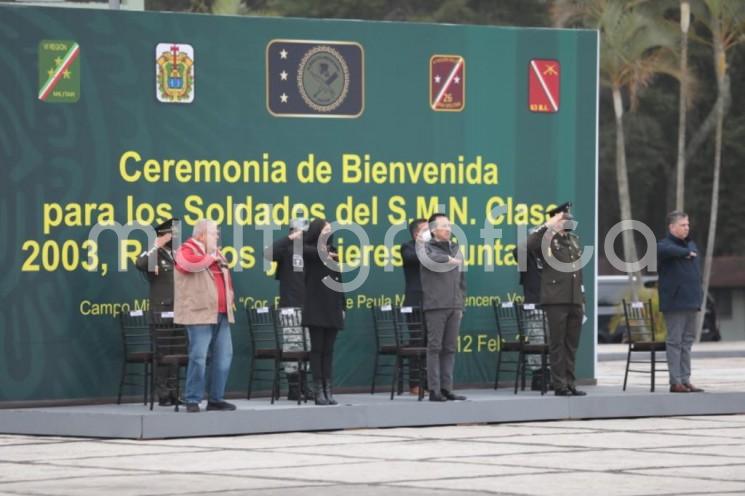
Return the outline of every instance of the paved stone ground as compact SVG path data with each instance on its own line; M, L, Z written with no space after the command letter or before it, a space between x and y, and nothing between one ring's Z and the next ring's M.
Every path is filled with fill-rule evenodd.
M187 494L244 495L295 495L320 494L336 496L485 494L573 496L596 495L745 495L745 415L726 416L682 417L548 422L363 430L150 441L98 440L20 436L0 436L0 495L183 495ZM742 390L745 386L745 358L700 359L694 363L696 384L711 390ZM599 384L619 385L624 363L611 361L599 363ZM640 376L635 384L642 385L646 379Z

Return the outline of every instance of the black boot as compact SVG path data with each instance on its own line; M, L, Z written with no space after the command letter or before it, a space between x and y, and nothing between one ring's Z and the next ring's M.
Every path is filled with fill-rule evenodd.
M314 380L313 385L313 392L315 400L315 405L328 405L329 403L326 398L324 389L322 381L318 381Z
M332 405L336 405L339 403L333 398L332 384L330 380L325 380L323 383L323 390L327 404Z
M288 390L288 394L287 399L292 401L296 401L300 395L299 386L299 374L295 373L287 373Z

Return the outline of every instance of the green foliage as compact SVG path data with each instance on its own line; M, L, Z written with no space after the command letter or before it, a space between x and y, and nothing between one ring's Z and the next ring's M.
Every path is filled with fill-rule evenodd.
M677 38L679 0L241 0L241 13L256 16L276 16L480 24L547 27L553 23L571 26L595 26L601 30L601 77L607 83L617 82L626 89L627 101L635 102L634 111L627 114L624 126L627 146L627 161L634 217L648 224L659 235L663 234L665 213L673 208L678 117ZM695 82L688 112L688 137L696 131L711 109L718 93L712 63L710 18L713 12L722 12L727 34L728 64L733 89L731 111L725 122L721 193L716 255L745 254L745 239L736 220L745 217L745 166L745 115L739 110L745 108L745 93L738 89L745 87L745 50L741 28L745 18L745 0L691 0L692 18L689 68ZM601 237L619 218L618 194L615 176L615 136L612 101L608 91L601 91L599 114L599 199L599 227ZM686 182L686 209L691 215L694 237L703 245L709 216L714 138L713 133L689 163ZM223 0L146 0L146 10L170 10L217 12ZM629 64L628 60L644 59L642 64ZM650 53L649 47L663 47ZM661 73L673 76L650 77Z

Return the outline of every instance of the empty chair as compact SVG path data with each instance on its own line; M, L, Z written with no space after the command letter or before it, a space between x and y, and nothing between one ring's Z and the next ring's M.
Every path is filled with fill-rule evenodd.
M535 374L538 369L541 373L541 396L546 393L549 386L548 359L550 353L547 321L545 313L536 304L515 304L520 332L520 342L518 364L518 373L522 384L521 388L525 390L525 380L528 358L532 356L540 356L540 368L531 368L531 374ZM515 392L517 392L517 379L515 385Z
M275 313L270 307L260 307L258 308L248 308L246 312L248 320L249 339L251 348L251 355L248 384L247 399L251 399L254 381L259 380L266 382L271 382L271 404L279 398L278 383L279 367L280 363L279 358L280 353L275 325ZM271 373L271 379L256 379L256 372ZM271 361L270 365L260 368L256 362L261 361Z
M298 375L298 388L297 403L299 404L303 401L307 402L307 366L310 360L309 341L306 330L302 325L302 309L291 307L277 309L275 316L277 347L279 352L278 361L281 365L290 362L295 362ZM279 382L279 377L275 377L275 381Z
M153 370L162 365L169 365L174 371L176 376L170 376L163 387L169 392L173 392L172 397L176 399L174 411L179 411L179 404L181 388L182 371L188 366L188 335L185 327L173 322L173 312L167 311L162 312L156 311L149 312L151 337L153 348ZM154 396L153 385L151 380L150 409L153 410Z
M395 361L391 389L391 400L395 395L395 390L399 377L404 374L404 361L409 365L409 375L413 374L412 363L417 365L416 375L422 379L426 377L425 365L427 354L426 338L427 334L424 314L420 307L404 307L394 307ZM418 400L422 401L424 393L423 383L418 389Z
M627 302L624 298L623 303L625 323L626 324L625 335L628 346L627 361L624 378L623 390L626 390L629 372L650 374L650 391L655 392L655 378L657 370L668 372L667 369L657 369L657 362L667 363L667 359L657 359L656 353L666 351L666 343L661 341L652 306L652 299L646 302L638 301ZM649 353L649 359L632 360L632 353ZM630 369L631 363L638 364L649 364L649 370Z
M515 372L515 393L517 389L520 367L518 361L520 357L521 341L521 333L515 304L511 302L504 302L500 303L495 300L492 305L496 321L497 337L498 341L496 374L495 377L494 390L498 389L500 377L503 370L503 365L508 365L506 372ZM511 353L512 357L504 357L505 353Z
M383 306L371 308L376 345L371 386L371 394L375 394L376 390L376 381L379 376L393 372L392 368L396 365L395 359L396 355L396 337L395 333L396 317L392 305L381 305ZM386 360L381 363L381 359L392 358L392 360Z
M120 404L124 386L141 386L143 390L143 404L147 404L149 391L152 386L152 347L148 321L145 312L138 310L121 313L119 320L123 351L121 371L117 399L117 404Z

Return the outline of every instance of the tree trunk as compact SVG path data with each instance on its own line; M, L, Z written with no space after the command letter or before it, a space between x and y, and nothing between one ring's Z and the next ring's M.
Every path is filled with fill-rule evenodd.
M696 342L700 341L703 327L711 273L716 236L716 228L718 213L720 175L722 155L723 122L725 114L724 101L732 96L726 58L726 54L721 37L721 19L715 19L712 23L712 32L714 43L714 61L717 80L718 94L716 110L715 149L710 216L704 263L703 280L703 291L704 297L702 310L698 316L696 331Z
M681 18L681 51L680 60L681 76L679 102L679 119L677 161L676 167L677 173L675 210L684 211L685 170L686 164L685 157L686 117L687 113L688 85L688 72L687 63L688 41L688 30L690 19L690 8L687 0L681 0L680 14Z
M621 220L632 220L631 205L628 174L626 162L625 143L623 124L623 101L620 87L614 86L612 90L616 125L616 170ZM638 258L634 242L633 231L627 229L622 232L624 258L625 262L637 262ZM633 301L637 301L640 279L635 272L628 271L629 283Z
M728 114L731 104L731 93L723 96L719 95L711 110L690 141L687 146L685 156L687 161L693 160L694 156L708 138L709 134L716 126L719 100L720 98L724 116Z

